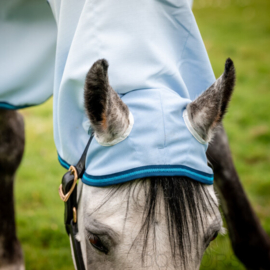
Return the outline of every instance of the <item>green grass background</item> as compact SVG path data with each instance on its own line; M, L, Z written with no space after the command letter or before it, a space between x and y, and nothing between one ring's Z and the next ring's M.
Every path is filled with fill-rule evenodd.
M228 135L235 163L246 191L266 231L270 236L270 93L269 89L270 81L270 1L264 0L195 0L193 10L214 70L217 77L223 72L225 59L230 56L235 62L237 74L237 83L228 113L224 121ZM17 231L24 250L26 269L36 270L51 269L64 270L73 269L69 244L63 225L63 205L58 196L58 188L61 177L65 170L59 165L53 139L52 114L52 98L44 104L38 107L25 109L21 111L25 118L26 132L26 147L23 160L17 174L15 190L16 195ZM217 240L213 242L203 258L201 269L244 269L241 263L235 258L231 249L228 236L218 236Z

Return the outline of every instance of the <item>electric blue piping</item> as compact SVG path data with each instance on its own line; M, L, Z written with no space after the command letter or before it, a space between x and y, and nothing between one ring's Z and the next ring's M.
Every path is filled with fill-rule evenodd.
M185 176L198 181L204 184L213 185L213 174L209 174L195 170L186 166L180 165L153 165L151 166L146 166L124 171L119 173L112 174L103 176L95 176L89 175L85 172L82 178L82 182L88 185L95 186L107 186L121 183L141 178L157 176ZM70 166L67 162L62 159L58 153L58 159L60 163L64 168L68 169Z

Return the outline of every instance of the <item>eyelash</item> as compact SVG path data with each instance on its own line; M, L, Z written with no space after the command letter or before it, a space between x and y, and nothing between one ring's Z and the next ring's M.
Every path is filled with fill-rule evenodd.
M213 235L209 242L207 243L206 248L210 245L210 243L216 239L218 235L218 231L216 231Z
M217 237L218 236L218 232L215 232L215 233L212 237L210 241L210 242L214 241Z
M108 254L108 250L104 245L98 236L93 234L90 234L89 239L90 244L96 249L106 254L106 255Z

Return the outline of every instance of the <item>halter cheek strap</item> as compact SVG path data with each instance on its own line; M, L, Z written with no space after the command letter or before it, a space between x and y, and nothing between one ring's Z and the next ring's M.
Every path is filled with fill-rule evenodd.
M93 133L89 140L79 161L76 166L70 166L69 171L62 176L62 181L59 190L59 195L61 199L65 204L64 220L66 231L69 236L72 251L76 270L85 270L81 249L80 242L75 238L78 232L77 217L77 180L81 178L85 170L85 162L88 149L93 138Z

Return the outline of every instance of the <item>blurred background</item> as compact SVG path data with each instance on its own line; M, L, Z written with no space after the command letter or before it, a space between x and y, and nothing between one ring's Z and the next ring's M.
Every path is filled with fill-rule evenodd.
M224 121L236 167L249 198L266 231L270 236L270 89L270 14L270 1L263 0L194 0L193 10L213 67L216 77L220 76L223 71L225 61L227 57L231 57L235 64L237 75L237 83L230 107ZM53 139L52 112L52 98L42 105L21 110L25 118L26 132L26 149L22 163L18 171L15 185L17 232L23 247L27 270L59 269L73 269L68 238L65 232L63 221L63 204L58 195L58 188L62 176L65 171L58 162ZM230 245L228 235L219 235L206 252L200 270L221 269L245 269L233 254Z

